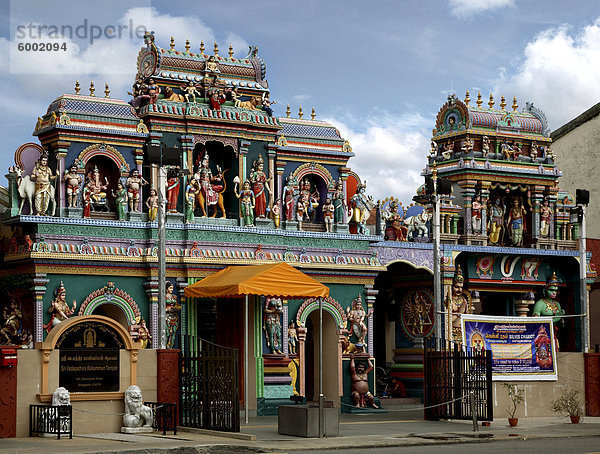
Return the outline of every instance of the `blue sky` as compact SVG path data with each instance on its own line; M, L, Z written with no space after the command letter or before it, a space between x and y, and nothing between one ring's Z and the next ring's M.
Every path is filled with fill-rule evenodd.
M181 50L187 38L195 50L202 39L209 51L216 40L223 55L231 42L238 57L246 55L249 44L256 45L267 64L267 75L277 115L283 115L288 103L295 117L301 104L306 115L314 106L318 118L333 122L350 142L356 155L349 166L367 181L368 192L377 199L393 195L408 203L422 180L419 173L424 166L436 114L450 92L462 98L468 89L473 100L480 90L486 100L492 91L498 104L502 94L510 104L514 95L522 108L528 100L544 111L553 130L600 101L600 2L589 0L554 1L512 0L384 1L324 0L197 1L106 1L102 2L15 0L0 2L0 93L6 109L0 128L3 138L0 168L5 170L13 163L14 151L23 143L37 140L31 135L37 119L56 96L72 91L77 78L86 93L90 80L94 80L98 95L108 81L112 96L126 99L135 73L135 59L142 40L98 38L91 46L88 39L67 39L68 52L18 52L18 42L42 42L39 38L18 39L16 33L18 25L82 25L86 19L89 26L141 24L155 31L158 44L166 48L172 35Z

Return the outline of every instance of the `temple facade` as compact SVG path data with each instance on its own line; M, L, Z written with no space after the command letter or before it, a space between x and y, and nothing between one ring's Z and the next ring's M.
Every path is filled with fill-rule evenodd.
M185 288L227 266L285 262L329 287L330 295L324 302L323 333L318 333L318 300L250 299L249 409L261 415L272 414L294 394L314 402L318 397L318 339L323 338L326 365L323 381L325 398L346 411L356 405L353 358L369 369L368 386L377 406L384 397L423 396L423 347L433 346L436 331L446 345L463 342L459 314L529 317L550 283L560 291L550 299L555 316L583 314L580 281L595 277L593 268L580 276L579 225L569 217L574 198L557 187L562 174L555 161L544 113L530 105L519 111L516 100L508 111L503 97L498 110L491 96L485 108L481 99L448 97L435 119L430 153L423 152L425 177L449 179L453 193L441 196L441 301L433 301L432 204L400 201L392 194L384 200L373 201L359 175L347 165L353 149L334 126L300 110L297 118L273 116L265 63L254 46L243 59L220 55L217 46L212 53L160 48L149 33L137 58L137 71L129 101L112 98L107 86L101 95L92 84L86 95L77 81L74 93L59 95L38 120L33 133L37 140L19 147L0 197L5 210L1 221L3 248L0 277L4 316L2 343L31 349L54 348L61 343L47 334L78 317L107 317L131 337L128 349L158 349L159 286L166 286L167 348L180 349L185 336L196 336L221 345L243 349L243 307L239 299L185 298ZM582 352L588 340L582 317L563 318L556 335L562 352L580 352L568 360L583 363ZM166 167L166 282L158 282L158 187L160 166ZM393 386L378 389L369 363L389 370ZM59 382L59 374L50 374L41 401ZM425 183L415 195L428 195ZM547 404L532 411L543 415ZM108 390L102 399L115 398Z

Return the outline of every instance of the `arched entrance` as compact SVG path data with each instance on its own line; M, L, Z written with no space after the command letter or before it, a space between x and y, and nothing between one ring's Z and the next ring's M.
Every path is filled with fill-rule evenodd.
M126 327L129 326L126 315L123 311L119 306L114 304L107 303L98 306L93 310L92 314L105 316L114 320Z
M326 400L333 400L335 405L343 394L342 371L342 341L345 339L342 332L346 325L346 315L339 303L329 296L322 301L323 313L323 332L319 332L319 298L311 298L305 301L298 311L296 318L296 323L298 327L298 352L300 367L299 376L300 387L299 391L300 395L306 396L308 400L318 400L319 384L319 345L321 334L323 338L323 393Z

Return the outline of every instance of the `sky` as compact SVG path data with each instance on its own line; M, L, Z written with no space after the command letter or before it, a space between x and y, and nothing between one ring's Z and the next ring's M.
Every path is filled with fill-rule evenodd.
M301 105L306 116L314 107L318 118L333 123L350 143L356 156L349 161L349 167L367 181L367 192L377 199L393 196L408 204L420 184L437 112L452 92L463 100L467 89L474 100L479 90L486 101L493 92L497 107L503 94L510 105L515 96L521 109L529 101L544 112L553 131L600 101L600 3L595 0L547 1L519 0L432 0L419 2L399 0L302 0L206 1L162 0L94 1L0 0L0 97L4 101L0 166L5 172L14 162L14 152L22 143L38 141L32 135L38 116L43 115L52 101L63 93L73 93L75 80L79 80L84 94L93 79L97 95L103 96L104 84L109 83L112 97L127 99L136 70L136 56L144 41L135 34L140 26L154 31L157 45L168 48L171 36L175 37L176 49L183 49L187 38L195 51L203 40L208 54L216 40L222 55L232 44L236 57L246 56L249 45L256 45L267 66L267 77L276 115L284 116L287 103L295 117ZM59 43L60 50L45 51L19 50L19 44ZM49 34L51 26L79 28L79 35L62 37Z

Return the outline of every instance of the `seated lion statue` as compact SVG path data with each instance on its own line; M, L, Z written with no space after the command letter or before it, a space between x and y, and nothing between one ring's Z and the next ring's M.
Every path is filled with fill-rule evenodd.
M123 423L125 427L133 428L146 427L151 427L153 420L153 413L150 407L143 405L142 393L140 388L135 385L131 385L125 392L124 402L125 404L125 413L123 417Z
M70 399L70 395L67 389L63 387L57 387L53 393L52 398L52 406L58 406L71 405Z

